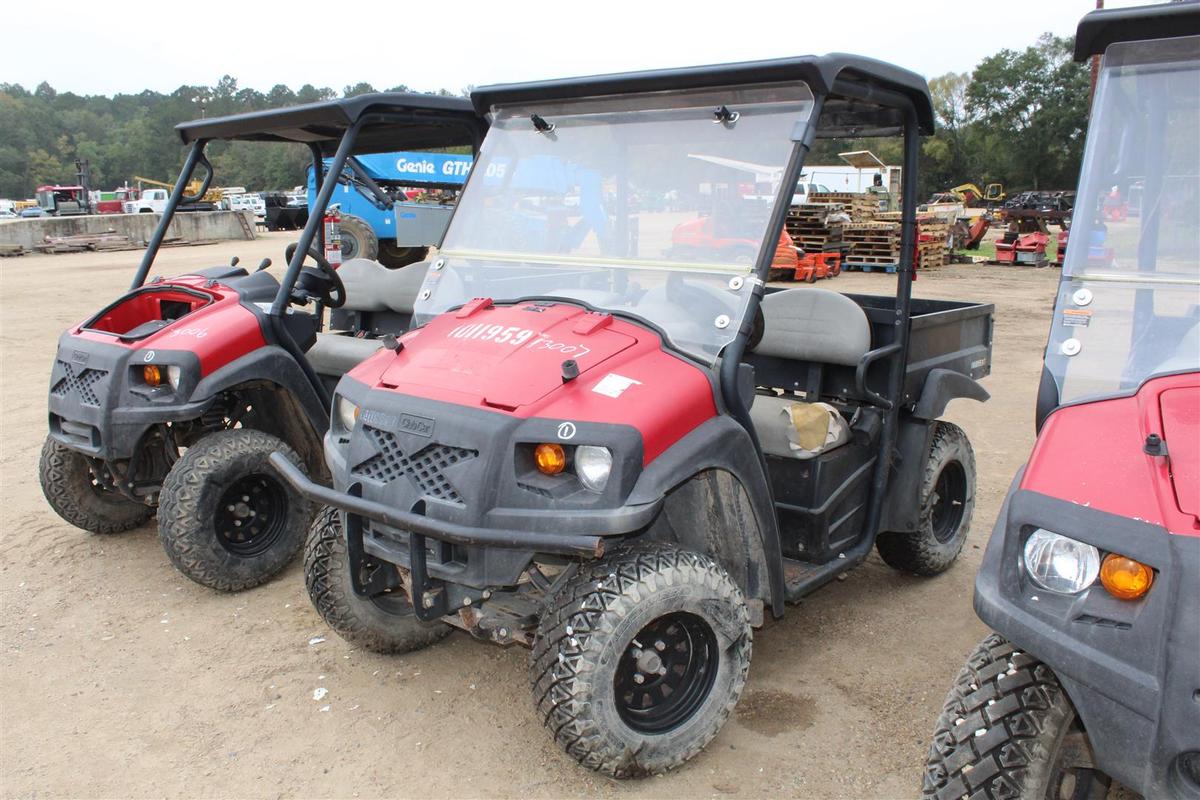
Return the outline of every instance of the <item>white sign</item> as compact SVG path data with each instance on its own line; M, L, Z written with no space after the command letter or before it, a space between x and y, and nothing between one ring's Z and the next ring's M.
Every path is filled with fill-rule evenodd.
M619 398L623 392L633 385L641 385L641 382L630 378L613 373L609 373L596 384L592 389L593 392L612 398Z

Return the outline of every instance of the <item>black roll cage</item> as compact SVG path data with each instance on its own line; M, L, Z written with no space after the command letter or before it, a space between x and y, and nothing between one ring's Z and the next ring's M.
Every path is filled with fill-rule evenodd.
M204 152L213 140L307 143L318 188L317 197L268 314L274 318L283 316L306 255L315 244L319 252L324 247L322 218L333 192L347 165L357 174L353 155L399 149L467 145L477 154L487 125L466 99L396 93L376 93L338 100L183 123L175 129L189 150L161 218L147 246L130 288L142 287L178 208L198 202L210 187L215 173ZM185 193L198 168L205 170L200 189L193 196ZM292 341L281 325L274 325L285 343ZM324 160L333 152L328 171L324 167Z

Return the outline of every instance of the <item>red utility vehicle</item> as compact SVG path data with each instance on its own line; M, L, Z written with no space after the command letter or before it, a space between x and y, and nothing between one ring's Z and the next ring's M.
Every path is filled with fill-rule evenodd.
M975 610L994 631L967 660L945 702L926 765L925 798L1104 798L1112 778L1150 798L1200 798L1200 224L1200 7L1195 2L1092 12L1079 23L1074 54L1079 61L1103 54L1074 216L1051 326L1037 406L1038 437L1028 462L1014 479L986 550L975 586ZM1117 219L1101 213L1115 186L1123 193L1143 182L1141 214Z
M189 578L217 590L241 590L264 582L284 567L300 549L312 517L311 504L280 481L266 463L267 455L281 450L319 480L326 477L320 442L329 422L330 390L343 373L382 347L384 334L406 331L426 263L391 271L374 261L350 260L335 270L326 258L324 212L350 154L479 144L484 125L469 103L461 99L387 93L184 123L176 129L190 153L127 294L62 334L50 378L48 434L41 457L40 480L49 505L67 522L94 533L115 533L136 527L157 513L159 538L172 562ZM279 281L268 270L267 258L252 273L233 262L173 277L147 277L176 210L201 200L214 175L203 153L211 140L288 142L309 148L319 179L327 157L333 161L298 243L287 248L288 269ZM206 174L194 196L184 196L198 167ZM322 332L324 309L330 309L330 331ZM303 266L310 256L318 267Z
M963 430L938 419L952 397L987 398L977 381L990 369L991 306L911 298L918 153L934 121L926 81L910 72L862 57L833 55L480 88L471 95L478 111L490 114L489 132L417 300L413 330L347 374L337 386L325 453L334 488L319 487L279 454L270 459L296 488L330 508L319 515L306 548L306 578L312 602L339 634L363 647L396 652L428 644L456 625L487 641L531 646L534 702L561 747L587 767L619 776L654 774L692 758L715 736L743 692L754 626L865 560L874 547L894 567L929 576L949 568L963 546L974 500L974 457ZM846 295L805 285L778 289L765 285L807 153L816 137L844 137L904 135L903 253L894 296ZM750 163L773 175L764 192L727 165ZM745 257L725 245L730 239L745 243ZM680 252L681 230L698 232Z

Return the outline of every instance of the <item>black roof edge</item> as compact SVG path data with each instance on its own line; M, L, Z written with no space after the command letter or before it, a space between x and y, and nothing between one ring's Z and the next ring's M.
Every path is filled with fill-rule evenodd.
M1078 24L1075 40L1074 59L1083 62L1092 56L1102 54L1110 45L1118 42L1150 40L1200 35L1200 2L1186 1L1136 7L1098 10L1086 14Z
M490 85L477 88L471 94L477 113L487 114L493 106L517 102L588 97L616 94L768 83L801 80L806 81L815 93L831 94L836 80L849 80L892 90L911 101L916 111L920 132L930 135L934 129L934 116L927 83L920 75L892 64L870 58L840 53L831 53L823 56L803 56L747 62L597 75L523 83Z
M409 114L420 117L448 119L481 130L487 125L474 111L472 103L466 98L395 92L377 92L345 98L280 108L266 109L228 116L198 119L178 124L175 129L184 144L190 144L198 140L240 139L266 141L317 141L337 138L357 121L370 114ZM300 138L287 135L297 130L306 134Z

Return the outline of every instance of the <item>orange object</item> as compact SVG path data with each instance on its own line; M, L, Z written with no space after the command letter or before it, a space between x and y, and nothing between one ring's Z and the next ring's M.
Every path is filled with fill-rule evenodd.
M151 364L143 366L143 378L145 383L150 386L155 387L159 386L163 380L163 376L162 371L159 366Z
M536 445L534 453L535 461L538 470L544 474L551 475L560 474L566 467L566 458L564 449L561 445L554 443L544 443Z
M1135 600L1145 595L1149 590L1153 582L1153 571L1149 566L1124 556L1109 552L1101 563L1100 580L1105 589L1115 597L1125 600Z
M798 266L799 260L799 255L793 241L785 229L781 234L771 265L772 269L794 269Z

